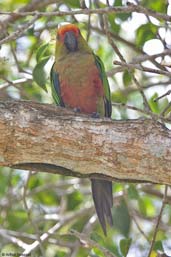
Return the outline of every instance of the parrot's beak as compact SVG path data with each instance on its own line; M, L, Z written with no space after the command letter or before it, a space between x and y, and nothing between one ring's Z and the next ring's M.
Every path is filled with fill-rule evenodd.
M65 33L64 39L64 43L67 49L72 52L76 51L78 48L78 44L77 39L73 31L69 31Z

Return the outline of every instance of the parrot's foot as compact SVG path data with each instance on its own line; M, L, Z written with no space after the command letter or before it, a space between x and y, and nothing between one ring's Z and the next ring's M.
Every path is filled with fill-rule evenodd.
M78 107L75 107L73 110L75 111L73 112L80 113L81 111L82 110Z
M100 118L100 114L97 112L93 112L91 116L93 118Z

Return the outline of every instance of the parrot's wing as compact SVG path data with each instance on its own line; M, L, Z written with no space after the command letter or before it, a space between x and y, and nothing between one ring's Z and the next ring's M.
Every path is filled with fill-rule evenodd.
M101 79L103 84L105 95L105 100L104 98L105 104L105 116L107 117L111 117L112 108L111 103L110 90L109 85L106 74L103 62L102 61L98 56L94 54L95 62L96 65L99 71Z
M55 102L58 106L62 106L63 107L65 106L62 99L61 94L60 86L59 77L58 73L54 70L54 67L55 63L54 63L51 69L50 76L51 81L51 85L52 95Z

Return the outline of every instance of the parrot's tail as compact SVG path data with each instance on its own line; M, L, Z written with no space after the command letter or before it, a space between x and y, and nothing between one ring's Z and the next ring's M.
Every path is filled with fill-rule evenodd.
M106 220L112 227L113 223L111 209L113 205L112 185L112 182L104 180L92 179L91 178L92 193L96 211L97 213L98 218L102 227L104 234L107 235L106 228Z

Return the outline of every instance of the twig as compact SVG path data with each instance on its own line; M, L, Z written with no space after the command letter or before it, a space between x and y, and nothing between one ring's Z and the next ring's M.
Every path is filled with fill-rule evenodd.
M167 92L160 96L154 99L153 101L156 102L166 96L171 94L171 90L168 90Z
M29 180L31 176L31 171L29 171L28 176L26 182L24 186L23 196L23 200L24 206L26 210L28 217L29 220L36 233L38 242L39 242L39 246L41 251L42 256L45 257L44 252L45 252L41 243L40 237L37 225L36 224L32 219L31 216L31 212L29 207L28 206L26 198L26 194L28 186ZM28 245L27 247L24 249L27 249Z
M131 216L137 228L142 235L146 240L148 243L149 244L150 244L150 240L149 239L145 233L140 226L135 217L132 213Z
M93 209L94 208L88 208L86 209L84 208L78 211L75 211L75 212L69 215L67 215L63 217L60 218L62 219L53 226L46 232L41 235L40 238L41 242L42 243L48 239L57 231L63 226L69 222L70 222L75 219L83 215L85 215L86 212L90 214ZM27 254L31 253L31 252L39 247L40 243L38 240L37 240L32 243L32 244L28 246L24 252L21 254Z
M128 203L128 198L127 200L126 196L124 196L125 202L127 203L127 207L129 212L130 217L132 218L136 226L139 231L149 244L150 244L150 240L149 239L142 229L138 223L136 219L133 210L132 212L133 209L132 208Z
M84 247L89 248L96 248L100 249L103 254L107 257L116 257L116 255L115 255L110 251L99 244L93 240L90 239L86 234L77 232L78 231L72 230L70 230L72 231L67 234L72 235L73 235L78 238Z
M171 77L171 73L166 71L154 69L152 68L146 67L141 64L128 63L117 61L112 62L116 65L120 65L122 68L121 67L120 71L130 68L129 69L133 70L131 69L137 69L142 71L147 72L153 73L167 75L165 76ZM150 60L150 55L149 58Z
M157 221L154 232L150 248L148 255L148 257L152 256L151 255L151 253L153 249L157 234L161 219L163 212L166 202L167 196L168 187L166 184L165 189L165 190L163 198L162 204L159 215L157 219Z
M24 249L26 249L29 245L25 243L21 240L15 236L11 235L8 234L6 230L2 229L0 229L0 235L2 235L2 237L6 238L11 242L14 244L15 244L20 247Z
M171 102L169 102L169 103L164 109L161 113L162 116L165 116L166 115L168 110L169 110L171 106Z
M9 81L6 83L0 85L0 89L2 89L12 85L13 86L17 86L21 84L27 83L28 82L32 82L32 78L20 78L22 79L17 79L13 81Z
M113 40L111 38L108 27L108 22L106 17L104 17L105 27L106 34L108 38L108 40L114 50L122 62L123 63L127 65L126 61L124 57L119 50L117 46ZM131 70L129 66L127 68L132 77L133 80L142 96L144 104L147 110L150 110L150 107L147 100L145 95L143 91L141 86L135 76ZM153 118L152 114L151 112L151 117Z
M169 86L167 85L171 84L171 80L170 78L166 81L162 81L146 84L148 85L144 85L143 84L142 89L145 90L152 87L159 86ZM136 92L138 90L135 86L131 86L129 87L125 87L127 88L120 89L121 94L122 94L126 96L131 93ZM111 70L107 72L107 75L110 76L112 75L112 70Z
M141 93L143 100L144 105L148 111L151 111L151 109L148 103L147 99L141 86L136 77L132 74L132 77L134 82L137 86L137 88L138 88L140 93ZM154 118L154 116L152 112L151 113L151 117Z
M122 54L120 52L117 46L112 39L111 36L108 25L108 21L106 16L104 16L104 20L105 30L108 40L114 51L115 53L116 51L116 53L122 62L126 63L126 61Z
M131 3L127 6L110 7L95 9L88 9L90 8L72 11L66 11L46 12L28 11L24 12L20 11L21 12L8 12L2 11L1 10L0 15L8 15L21 17L29 15L36 16L34 15L39 15L39 17L44 16L44 17L53 16L66 16L70 15L83 14L87 15L92 14L100 14L119 13L130 13L134 12L141 13L160 19L167 21L171 21L171 16L166 14L160 13L150 9L143 7L139 5L135 5Z
M133 43L128 41L124 38L123 38L119 35L116 33L109 31L108 32L111 38L115 41L117 40L117 41L121 42L126 45L132 49L136 52L141 53L141 55L135 58L135 62L133 58L132 63L139 63L139 59L140 57L140 62L143 61L147 60L146 59L150 59L151 61L157 68L167 71L165 67L158 63L155 59L155 58L160 57L162 57L166 55L170 55L171 51L170 49L168 49L164 50L161 54L151 55L147 55L142 49L138 47ZM102 30L99 28L92 26L90 27L95 31L96 31L100 34L106 34L104 30ZM147 57L149 56L149 58Z
M128 41L127 40L116 33L112 31L113 32L109 31L108 32L113 39L117 40L126 45L135 51L142 54L145 53L133 43ZM106 34L105 31L97 27L91 25L91 29L94 31L98 32L99 34L104 35Z
M32 0L27 4L23 6L14 12L19 13L31 11L34 11L42 8L45 7L50 4L56 3L59 1L57 0ZM11 24L15 21L19 19L22 16L14 15L8 15L6 18L0 19L0 33L4 33L2 32Z
M151 55L147 55L147 54L140 55L134 58L133 59L131 63L139 63L149 60L153 60L157 58L162 57L169 55L170 57L171 53L171 49L166 49L160 53Z
M139 112L143 113L145 115L151 116L151 112L146 110L143 110L134 106L129 105L124 103L116 103L112 102L112 106L118 107L122 107L126 108Z
M154 196L158 198L163 199L164 195L163 193L158 190L153 188L152 185L147 185L149 186L145 185L147 186L142 186L140 187L141 191L152 196ZM166 203L171 204L171 196L168 195L166 199L165 200Z
M37 236L33 234L28 233L9 230L0 228L0 236L1 234L3 238L4 237L8 239L13 243L18 245L20 247L24 249L25 249L30 246L27 244L23 242L19 239L16 237L24 238L28 241L29 240L37 240ZM71 242L67 242L59 239L53 238L49 238L48 241L49 243L70 248L73 248L74 246L75 245Z
M36 13L35 17L28 22L24 25L19 28L19 29L8 36L1 40L0 41L0 45L1 45L8 42L12 40L14 40L21 36L29 27L35 23L35 22L39 17L38 13L37 15Z
M155 121L162 121L163 123L165 122L171 124L171 120L166 118L165 119L161 113L160 115L150 112L152 111L147 110L143 110L138 108L134 106L129 105L122 103L113 103L112 101L112 106L119 107L127 108L135 111L140 112L146 115L151 116L149 117L155 119Z

